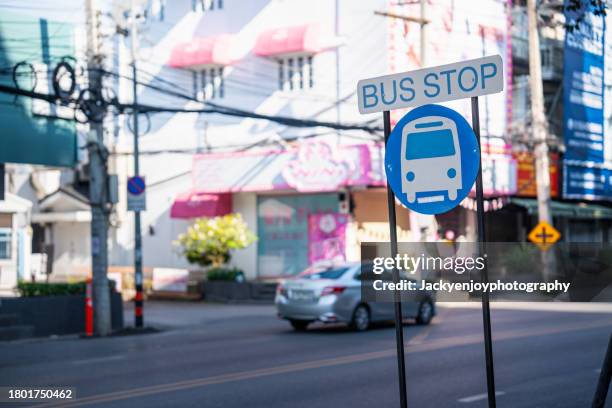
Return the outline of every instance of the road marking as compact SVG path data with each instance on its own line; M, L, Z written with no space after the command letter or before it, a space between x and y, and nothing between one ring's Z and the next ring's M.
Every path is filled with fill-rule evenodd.
M117 391L85 397L72 401L53 402L35 406L38 407L73 407L117 401L138 397L195 388L212 385L303 371L308 370L364 362L379 359L393 357L397 354L395 349L387 349L378 351L299 363L289 364L260 369L250 370L170 383L142 387L121 391ZM510 340L536 336L560 334L565 332L610 327L611 319L600 320L585 322L558 327L502 332L494 336L494 341ZM405 350L406 354L427 352L464 345L480 344L483 340L481 334L452 338L448 338L407 346Z
M562 302L491 302L490 309L529 311L538 311L572 313L599 313L610 314L612 307L612 303L608 302L594 303ZM436 302L436 307L443 309L481 309L481 302Z
M87 359L77 360L72 361L72 364L79 365L94 363L100 362L113 361L118 360L125 359L125 355L113 355L115 356L110 356Z
M489 395L486 393L481 393L483 394L479 394L462 398L458 399L457 401L461 403L470 403L486 399ZM505 394L505 392L503 391L496 391L494 396L500 396Z
M432 321L429 325L425 326L422 330L407 341L406 345L411 346L418 345L424 343L434 329L436 329L444 320L444 316L448 313L448 309L443 311L438 311L434 321Z
M409 346L418 345L423 343L427 338L431 332L437 325L438 324L430 324L420 332L408 340L406 344Z

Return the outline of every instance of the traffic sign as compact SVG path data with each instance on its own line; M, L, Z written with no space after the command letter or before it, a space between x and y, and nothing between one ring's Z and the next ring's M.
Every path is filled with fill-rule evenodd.
M469 194L478 174L480 151L476 137L471 127L461 115L452 109L438 105L426 105L414 109L405 115L397 124L392 132L386 145L385 162L385 170L388 182L395 195L405 206L414 211L425 214L437 214L447 212L456 206Z
M129 178L127 182L128 202L128 211L146 211L146 185L144 177L138 176L134 176Z
M477 215L479 250L480 256L484 255L486 238L485 233L484 203L480 152L479 148L480 126L478 96L501 92L504 85L502 57L497 55L447 65L362 80L357 84L358 108L361 114L382 112L385 144L385 171L387 178L387 199L389 219L391 256L398 256L394 195L407 207L414 211L426 214L437 214L451 210L467 195L476 180ZM494 364L492 350L492 341L489 296L485 291L482 296L484 342L486 365L488 407L495 407ZM401 302L399 296L394 310L401 407L407 405ZM432 103L462 99L471 98L472 127L455 111ZM404 116L391 133L391 110L419 106ZM399 284L400 278L398 270L392 269L393 281ZM487 263L482 271L482 282L488 282Z
M486 57L396 74L360 80L357 86L359 112L363 114L386 111L403 108L473 97L501 92L504 86L503 63L501 56L496 55Z
M558 241L561 237L561 233L548 223L544 221L540 221L531 231L528 235L528 239L536 244L542 250L547 250L553 244Z

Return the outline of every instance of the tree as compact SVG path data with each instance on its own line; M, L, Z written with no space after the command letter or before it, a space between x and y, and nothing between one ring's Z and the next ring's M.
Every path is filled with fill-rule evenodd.
M231 258L231 251L237 249L243 249L255 242L256 237L249 229L240 214L231 214L212 218L203 218L197 219L193 225L189 227L186 233L179 235L176 244L182 247L182 253L190 263L206 266L213 265L211 266L218 267L228 262Z

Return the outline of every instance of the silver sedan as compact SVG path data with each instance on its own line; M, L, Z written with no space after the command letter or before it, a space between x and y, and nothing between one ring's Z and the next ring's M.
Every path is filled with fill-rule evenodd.
M305 330L310 323L317 321L328 323L344 322L357 331L367 330L372 322L393 320L394 316L394 304L390 302L367 302L362 299L361 292L361 263L346 263L327 267L310 268L294 278L286 280L278 284L275 299L278 316L289 321L295 330ZM418 324L429 324L436 312L435 307L435 293L424 292L417 292L407 301L402 302L402 316L409 318L415 318Z

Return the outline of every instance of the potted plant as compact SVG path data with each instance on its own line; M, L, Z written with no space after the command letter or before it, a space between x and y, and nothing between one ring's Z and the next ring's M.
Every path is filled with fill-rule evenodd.
M184 234L179 235L177 243L188 262L207 268L207 280L204 291L206 298L213 300L236 300L249 297L249 289L244 278L244 274L241 270L227 266L231 259L231 254L233 250L246 248L256 240L256 236L250 231L240 214L231 214L212 218L199 218L187 230Z

